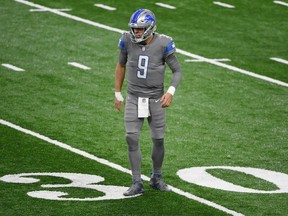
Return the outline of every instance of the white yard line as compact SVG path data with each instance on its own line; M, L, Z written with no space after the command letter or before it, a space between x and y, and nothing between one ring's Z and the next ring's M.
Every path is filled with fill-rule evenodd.
M288 87L288 83L287 83L277 80L261 75L245 70L219 62L188 52L177 48L176 52L189 57L194 58L205 61L206 62L221 67L250 76L256 78L270 82L279 85L286 87ZM116 32L121 34L125 32L126 31L117 28L109 27L109 26L98 23L88 20L72 15L46 7L42 6L43 5L36 4L23 0L14 0L17 2L34 7L42 9L45 9L52 13L80 22L97 27L111 31Z
M235 72L238 72L249 76L263 80L279 85L286 87L288 87L288 83L287 83L277 80L261 75L245 70L220 62L210 59L194 54L188 52L183 50L177 49L177 52L186 56L197 59L202 60L211 64L215 65L231 70Z
M10 64L0 64L3 66L9 69L13 70L17 72L22 72L26 70L23 69Z
M235 6L228 4L220 2L213 2L214 4L220 6L228 8L235 8Z
M106 25L105 25L95 22L85 19L72 15L66 13L61 11L59 11L56 9L49 8L41 5L30 2L23 0L14 0L17 2L33 7L46 10L50 12L58 15L61 16L71 19L75 21L81 22L92 26L104 29L115 32L121 33L121 34L126 31L115 28L110 27Z
M117 9L113 7L112 7L102 4L95 4L95 6L103 9L113 11Z
M279 4L285 6L287 6L288 8L288 3L280 1L272 1L276 4Z
M90 159L95 161L113 168L118 170L122 172L130 174L131 173L129 169L124 168L119 165L112 163L107 160L100 158L86 152L72 147L64 143L60 142L56 140L51 139L38 133L32 131L21 127L9 122L2 119L0 119L0 124L5 125L16 130L32 136L62 148L72 152Z
M84 151L74 148L69 145L42 135L9 122L2 119L0 119L0 124L7 126L16 130L32 136L44 141L77 154L95 161L102 164L110 167L122 172L127 173L131 175L131 171L119 165L109 161L105 159L100 158ZM219 210L235 216L243 216L243 214L234 211L212 202L196 196L187 192L181 190L177 188L170 185L168 186L171 187L172 191L176 193L192 200L194 200ZM148 176L142 175L143 180L149 181L150 179Z
M288 61L280 58L275 57L271 57L270 59L284 64L288 64Z
M176 7L174 6L162 3L157 3L159 2L155 3L157 5L161 7L162 7L170 9L176 9Z
M28 11L33 12L49 12L47 10L43 9L31 9ZM70 11L73 9L69 9L63 8L65 9L55 9L53 10L64 11Z
M79 63L75 62L68 62L68 66L69 65L85 70L90 70L91 68Z
M219 62L224 62L231 61L231 60L227 58L224 58L220 59L211 59L211 60ZM185 62L206 62L206 61L198 59L186 59Z

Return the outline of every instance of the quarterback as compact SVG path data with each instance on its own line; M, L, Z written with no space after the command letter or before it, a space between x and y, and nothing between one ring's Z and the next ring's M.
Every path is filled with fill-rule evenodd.
M130 31L123 33L118 44L120 51L117 65L115 71L115 98L114 105L117 110L122 111L121 104L125 102L121 92L124 79L126 73L127 84L127 94L125 106L125 117L126 139L128 147L128 155L132 173L132 185L123 195L128 196L144 193L143 181L141 178L141 162L142 158L140 148L139 139L144 120L147 119L153 144L152 151L152 170L150 182L150 186L155 189L162 191L170 191L170 188L165 184L162 174L162 165L164 158L164 134L166 123L166 116L165 109L171 105L175 91L182 78L181 68L175 54L176 49L173 39L168 36L156 33L156 18L152 11L145 9L140 9L133 13L128 24ZM167 91L164 90L164 80L166 63L172 71L172 77L170 85Z

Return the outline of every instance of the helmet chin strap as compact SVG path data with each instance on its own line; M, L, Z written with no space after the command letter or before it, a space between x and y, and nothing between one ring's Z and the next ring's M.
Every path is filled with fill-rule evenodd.
M147 40L152 36L154 36L154 33L152 34L144 40L138 41L140 42L135 42L138 43L140 45L147 45Z
M145 40L143 38L143 36L141 38L137 38L135 37L136 44L137 43L145 42Z
M148 26L150 27L146 28L141 38L136 38L136 36L135 36L133 28L132 27L130 31L133 36L133 40L131 37L132 41L133 41L141 45L145 45L147 44L146 41L151 35L154 35L154 32L151 32L153 33L149 35L145 38L144 38L148 31L150 31L152 28L152 26Z
M136 38L136 37L133 31L132 32L134 39L133 38L134 42L135 42L139 44L141 43L145 43L144 46L146 44L145 41L147 39L142 38L145 36L143 34L141 38Z
M145 40L142 41L137 44L143 45L146 45L147 44Z

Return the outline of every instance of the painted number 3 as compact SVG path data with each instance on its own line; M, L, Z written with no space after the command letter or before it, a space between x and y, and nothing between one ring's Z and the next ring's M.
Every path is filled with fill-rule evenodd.
M104 181L104 178L100 176L76 173L24 173L18 174L6 175L0 178L0 182L1 181L12 183L32 184L40 181L39 176L47 176L58 177L67 179L72 182L68 184L42 184L41 188L53 189L51 190L43 190L31 191L27 193L30 196L36 198L52 200L80 201L91 201L119 199L131 198L123 196L123 192L127 190L127 187L108 185L102 185L97 183ZM96 190L103 193L103 195L98 197L84 198L67 197L68 193L56 190L60 188L81 188L85 189Z
M147 77L148 67L149 57L147 56L140 55L138 59L137 77L141 79L146 79Z

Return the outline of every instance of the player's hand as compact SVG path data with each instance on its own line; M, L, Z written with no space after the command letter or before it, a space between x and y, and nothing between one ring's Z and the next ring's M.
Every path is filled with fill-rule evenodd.
M115 97L114 103L114 107L120 112L122 112L122 105L120 104L124 104L125 106L125 100L123 101L118 101Z
M120 112L122 112L121 104L122 102L125 106L125 101L120 91L118 92L115 91L114 107Z
M162 104L162 108L166 108L170 106L172 102L173 98L172 94L168 93L165 93L160 100L161 104Z

